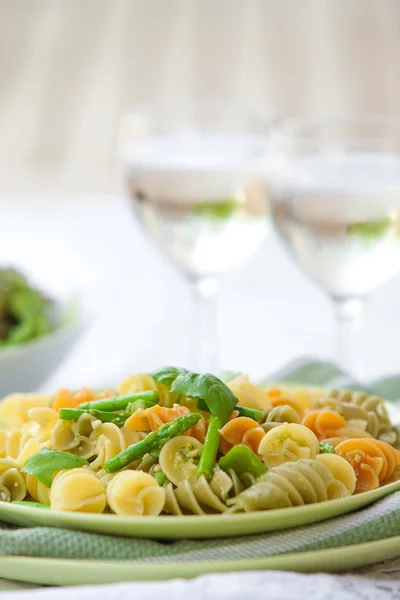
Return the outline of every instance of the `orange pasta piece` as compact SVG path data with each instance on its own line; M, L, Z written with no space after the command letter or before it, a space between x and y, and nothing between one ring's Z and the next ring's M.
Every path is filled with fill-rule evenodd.
M256 453L258 453L259 444L262 438L265 434L264 430L260 427L258 422L248 417L238 417L229 421L228 421L220 431L221 436L220 451L225 454L234 446L242 443L247 445Z
M138 409L131 415L125 423L125 427L134 431L140 431L144 432L149 431L156 431L165 423L170 422L179 417L190 413L190 410L186 407L175 403L172 408L167 408L157 404L147 409ZM187 431L185 435L189 435Z
M265 430L261 427L257 427L248 430L243 436L242 443L248 446L252 449L254 453L258 455L258 449L261 441L265 434Z
M385 442L371 438L356 438L346 440L337 445L334 452L346 459L354 468L357 478L356 491L363 491L375 489L392 475L396 466L400 465L400 452Z
M329 410L325 410L316 410L309 413L302 419L302 424L311 430L312 430L319 440L323 440L327 438L335 437L337 430L346 427L346 421L339 413Z
M205 419L202 414L200 420L196 425L195 425L191 428L190 433L191 436L197 439L202 443L203 443L205 438L206 426Z
M305 410L302 401L295 397L282 392L279 388L275 388L267 391L267 393L270 398L272 407L287 405L291 406L299 415L301 419L304 414Z
M75 408L83 403L105 398L112 397L113 393L108 390L97 394L93 389L84 386L81 390L74 392L65 388L61 388L54 397L53 402L53 408L58 411L62 408Z

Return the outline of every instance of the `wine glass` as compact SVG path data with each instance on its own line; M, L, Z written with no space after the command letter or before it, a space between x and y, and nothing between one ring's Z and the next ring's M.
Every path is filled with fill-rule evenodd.
M217 293L224 273L248 259L262 243L268 229L266 184L267 134L271 120L271 113L260 114L245 108L210 102L195 102L184 107L160 105L133 109L123 120L121 128L120 148L125 186L135 212L142 226L187 279L193 292L195 311L194 317L195 335L192 343L194 355L192 364L200 372L218 372Z
M274 130L271 136L271 152L274 157L270 177L270 187L273 219L280 236L305 272L330 295L334 302L337 334L336 351L338 363L350 372L357 371L354 348L355 328L363 312L366 299L373 290L396 274L400 267L400 117L362 115L353 117L321 118L302 118L283 120Z

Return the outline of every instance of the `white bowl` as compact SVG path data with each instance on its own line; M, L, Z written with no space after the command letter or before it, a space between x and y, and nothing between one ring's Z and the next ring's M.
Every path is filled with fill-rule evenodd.
M14 392L30 392L36 390L52 373L62 362L71 351L84 329L83 310L76 298L67 302L57 302L56 309L60 316L61 322L57 329L34 340L13 346L0 348L0 398Z

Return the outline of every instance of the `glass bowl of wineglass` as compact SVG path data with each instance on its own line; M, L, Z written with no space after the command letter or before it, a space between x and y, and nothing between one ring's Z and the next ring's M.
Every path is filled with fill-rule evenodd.
M354 373L359 367L354 347L355 328L363 312L365 302L371 292L395 275L400 270L400 116L360 115L349 117L323 118L297 118L284 120L275 127L271 135L271 153L273 157L269 180L273 220L280 236L302 269L332 297L335 309L337 336L337 360L346 370Z
M218 372L218 342L216 300L222 277L226 272L247 260L262 243L269 227L266 179L268 155L268 135L272 117L268 110L262 113L247 108L207 101L197 101L183 106L161 104L134 108L123 119L120 131L119 154L125 188L135 213L144 229L167 257L171 260L185 277L193 290L195 337L193 344L192 366L202 372Z

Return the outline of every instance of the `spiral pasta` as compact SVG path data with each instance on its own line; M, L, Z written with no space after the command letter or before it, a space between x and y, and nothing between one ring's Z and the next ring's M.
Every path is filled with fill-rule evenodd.
M316 408L330 408L340 413L347 421L352 420L365 421L365 428L368 434L377 439L381 439L386 442L392 444L397 441L398 436L391 423L385 405L385 401L381 398L361 392L354 392L350 390L332 390L329 395L318 399L315 403Z
M247 512L288 507L314 503L351 495L348 487L341 481L335 478L328 466L314 459L301 459L295 462L288 462L274 468L263 476L252 486L234 498L227 501L227 505L231 507L231 511L243 511Z
M171 439L165 444L161 450L159 458L159 463L162 470L170 482L177 486L182 482L186 480L192 480L196 478L196 473L202 445L197 439L187 435L182 435Z
M238 405L259 410L265 410L271 407L271 403L266 390L251 383L247 375L240 375L226 384L238 399Z
M0 426L5 430L10 430L20 428L31 419L28 415L30 409L49 405L52 397L38 394L12 394L2 399L0 406Z
M354 470L357 478L356 491L363 491L375 489L383 482L391 477L395 469L400 463L400 451L394 448L385 442L370 438L358 438L342 441L335 449L335 453L344 458L350 463Z
M27 491L24 479L19 470L16 462L9 458L0 459L0 496L3 501L20 501L24 499Z
M299 415L295 409L291 406L286 404L282 404L270 409L267 413L264 422L261 426L264 430L266 432L284 423L292 423L301 424L301 419Z
M176 515L181 515L187 512L200 515L215 511L222 513L227 510L227 501L231 494L235 497L244 490L244 488L255 483L255 478L249 474L244 474L240 480L237 474L230 468L228 472L220 471L215 472L210 482L202 475L197 479L187 479L179 483L177 487L169 483L165 486L165 493L166 493L164 510L167 514Z
M107 501L110 507L116 514L124 516L141 516L148 515L155 516L161 513L163 509L165 501L165 491L150 474L140 471L129 471L121 471L115 475L107 487Z
M239 444L244 444L252 449L257 454L260 443L265 434L265 432L263 428L259 426L258 422L248 417L238 417L230 420L220 431L221 436L220 451L225 454L226 454L232 446Z
M104 511L106 504L106 496L103 483L98 479L93 471L85 467L81 467L68 470L63 470L57 473L52 482L50 493L50 505L52 509L62 511L100 513Z
M82 415L77 422L58 420L52 432L50 442L50 446L57 450L70 452L86 459L92 458L95 454L95 449L94 445L87 435L83 435L80 433L82 424L83 422L86 433L89 423L94 423L95 419L91 418L90 422L86 415Z
M258 451L262 457L267 468L272 468L289 461L294 461L304 458L315 458L319 450L319 443L317 438L313 432L303 425L286 423L274 428L265 434L260 443Z
M272 407L275 407L287 405L291 406L302 419L306 412L312 408L312 403L307 394L304 394L291 392L282 388L269 388L267 391Z
M50 489L46 487L43 483L37 480L37 478L32 475L27 474L25 477L27 492L36 502L42 503L46 505L50 505Z

